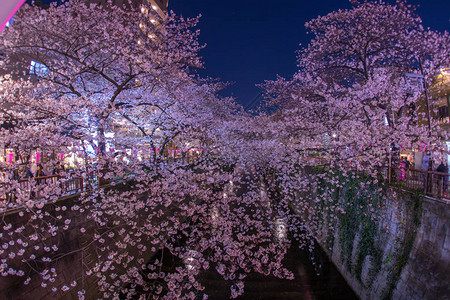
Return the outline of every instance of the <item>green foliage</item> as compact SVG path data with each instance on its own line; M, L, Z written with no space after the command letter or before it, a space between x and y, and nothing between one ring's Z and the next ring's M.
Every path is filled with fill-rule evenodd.
M335 242L335 227L339 232L337 239L341 247L341 260L352 275L362 283L362 272L364 260L367 256L371 256L371 267L368 271L367 283L369 288L383 265L390 265L391 274L388 279L387 288L382 295L383 299L390 299L401 275L403 269L407 262L415 240L417 230L420 224L422 209L422 195L418 192L412 195L412 201L403 219L397 221L404 233L396 242L396 251L389 254L383 261L383 245L378 241L383 234L380 230L381 215L384 210L386 190L387 185L382 181L363 174L349 173L344 174L340 171L323 167L316 167L312 169L319 179L319 183L317 187L317 198L315 204L315 219L328 229L325 244L326 248L331 250ZM332 218L329 213L334 211L343 210L336 218ZM358 238L358 249L353 249L356 237ZM401 195L406 196L409 192L399 190ZM405 188L400 183L397 188Z
M378 192L378 186L372 183L371 179L357 176L347 181L346 192L342 200L345 207L345 213L341 217L341 225L340 240L347 252L347 257L351 257L355 233L360 232L360 239L356 253L356 261L355 265L351 265L348 259L348 269L361 281L362 266L366 255L376 256L380 251L375 244L375 240L377 233L378 223L377 223L381 198Z
M375 259L376 265L380 265L381 255L381 250L376 246L375 239L377 235L378 221L381 206L383 201L379 188L378 182L372 178L363 174L349 173L345 174L332 170L322 179L318 193L322 195L321 199L327 199L326 193L332 201L321 201L320 204L322 209L328 204L333 203L343 209L343 213L339 215L339 241L342 250L341 255L341 260L346 262L347 269L357 278L361 281L362 266L366 256L370 255ZM359 232L360 237L358 248L355 252L356 256L356 262L353 266L351 260L355 236ZM331 237L335 235L330 231L327 241L327 247L329 247L328 241L333 241ZM329 218L326 222L333 222ZM331 229L336 226L330 226ZM373 275L374 271L369 273Z

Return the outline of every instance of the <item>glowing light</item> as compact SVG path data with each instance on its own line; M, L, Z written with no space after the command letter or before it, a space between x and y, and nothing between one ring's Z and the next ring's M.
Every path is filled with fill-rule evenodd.
M198 261L197 257L199 256L199 252L198 252L194 250L189 250L183 260L187 270L193 270L197 269L198 263Z
M211 216L212 220L217 220L220 216L219 210L218 207L214 206L211 211Z
M2 12L2 23L0 23L0 32L2 32L2 31L6 25L6 24L8 21L10 25L10 20L11 20L18 9L24 4L25 0L18 0L20 1L16 1L15 0L16 4L13 10L8 9L10 12L8 16L4 20L4 15ZM15 2L10 1L10 3L8 6ZM3 4L7 1L2 1L2 5Z
M155 19L151 19L150 22L154 24L155 22L156 24L156 20Z
M444 75L450 75L450 68L441 68L440 71L441 74Z
M282 218L278 218L275 222L275 236L278 241L282 242L287 240L287 227L283 219Z
M152 4L152 9L156 11L158 8L157 6L153 5Z

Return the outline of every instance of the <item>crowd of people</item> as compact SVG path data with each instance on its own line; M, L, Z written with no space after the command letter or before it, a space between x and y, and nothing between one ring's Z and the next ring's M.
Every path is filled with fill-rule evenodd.
M434 161L431 156L432 155L430 151L426 151L423 157L422 156L421 170L425 172L429 172L434 171L436 172L448 174L448 165L447 160L444 159L440 160L440 163L436 169L434 169ZM449 175L438 174L437 182L439 190L441 190L443 195L447 194ZM428 173L424 173L422 177L423 177L424 186L427 192L431 192L433 187L432 188L433 182L433 177Z
M0 178L0 182L5 182L6 179L13 180L21 181L25 179L35 178L37 183L41 184L45 183L47 178L51 178L51 179L55 184L57 179L56 177L46 177L53 175L58 175L62 176L65 171L64 165L58 161L52 168L48 170L44 170L44 166L40 163L34 164L32 168L30 163L23 163L19 164L17 168L8 174L2 171ZM0 200L10 199L14 199L14 193L9 193L6 195L0 195ZM32 198L34 193L35 192L30 191Z
M29 163L24 163L19 165L17 169L12 172L12 176L11 179L15 180L32 178L36 178L53 175L61 175L65 170L64 166L58 161L53 167L52 169L46 171L41 163L36 164L35 167L35 171L33 172L31 168Z
M424 190L427 193L443 196L447 195L449 177L449 172L447 160L445 158L441 159L433 158L432 151L425 151L420 162L415 168L407 156L396 157L400 160L394 160L393 165L398 165L398 171L395 172L395 180L398 182L410 181L409 180L422 182ZM440 164L436 167L437 162Z

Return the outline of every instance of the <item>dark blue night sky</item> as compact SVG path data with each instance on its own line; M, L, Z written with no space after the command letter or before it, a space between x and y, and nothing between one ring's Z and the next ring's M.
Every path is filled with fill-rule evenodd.
M351 8L349 0L289 0L279 1L257 0L169 0L169 9L185 17L192 17L202 14L198 27L201 31L200 41L207 44L206 48L201 52L206 68L201 74L236 83L224 91L224 95L232 95L238 98L238 102L245 105L258 95L259 91L255 85L269 79L275 79L277 74L289 78L296 70L296 51L300 48L299 43L308 44L310 37L306 34L304 23L320 15L324 15L340 8ZM444 0L409 0L408 4L419 5L417 12L422 18L425 27L442 31L450 29L450 1ZM392 4L396 1L387 1Z

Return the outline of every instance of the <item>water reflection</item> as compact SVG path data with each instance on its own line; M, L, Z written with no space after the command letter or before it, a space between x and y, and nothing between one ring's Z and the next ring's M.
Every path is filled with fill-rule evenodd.
M358 298L345 281L320 247L316 245L309 250L309 246L304 249L300 249L297 242L293 241L283 260L283 265L296 276L294 280L286 280L257 273L249 273L244 281L245 285L245 293L236 299L280 299L315 300L319 299L328 300L356 300ZM209 296L209 299L229 299L231 282L223 280L219 274L215 271L215 265L208 270L201 270L199 276L200 281L206 288L203 292ZM273 220L273 237L276 242L289 243L290 239L286 218L279 217Z
M198 263L198 258L200 255L201 254L197 251L193 250L189 250L186 254L183 260L183 262L187 270L194 270L199 268Z
M260 196L262 205L266 208L270 208L271 204L271 202L268 195L267 188L267 187L261 177L260 182Z
M233 194L234 190L234 185L233 181L230 180L226 186L225 184L223 195L223 199L228 198L228 194L229 195Z
M275 239L276 241L281 242L286 242L288 236L287 225L284 219L282 218L277 218L274 223Z
M219 221L220 215L220 211L218 207L217 206L213 206L210 210L210 213L211 223L213 227L213 228L217 228Z

